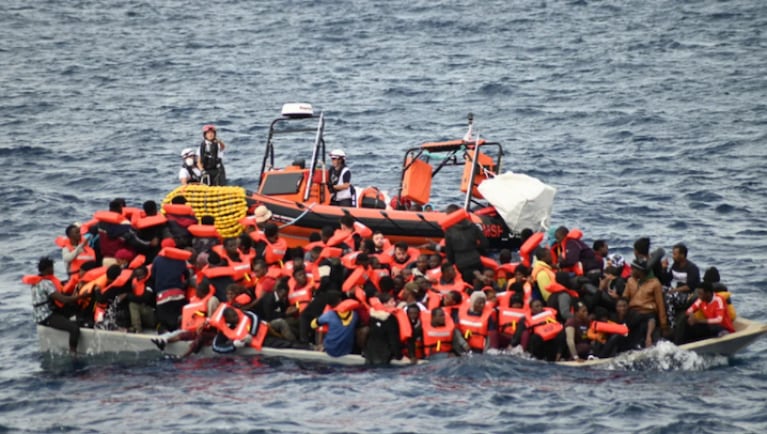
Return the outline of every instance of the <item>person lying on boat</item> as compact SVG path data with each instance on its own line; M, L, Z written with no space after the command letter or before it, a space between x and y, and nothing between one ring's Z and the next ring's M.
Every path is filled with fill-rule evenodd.
M178 174L179 182L183 185L194 184L198 184L201 182L202 172L198 165L198 158L193 148L185 148L180 154L182 162Z
M202 129L203 139L199 146L197 154L198 156L198 167L202 174L202 183L213 186L222 186L226 185L226 176L223 161L224 150L226 146L223 141L218 139L215 125L205 125Z
M72 355L76 355L80 334L80 329L77 322L70 319L73 313L72 304L82 297L80 294L66 295L61 291L63 287L54 274L54 261L49 257L42 257L38 263L38 275L24 275L23 282L31 285L34 321L38 324L65 331L69 333L69 350Z
M675 343L679 345L699 340L722 336L735 331L727 310L727 304L722 297L715 293L713 284L709 282L703 282L698 284L696 291L698 298L685 312L686 320L678 323L675 332Z
M329 188L331 191L331 197L330 204L336 206L353 207L355 198L354 188L351 182L352 175L350 170L346 165L346 154L344 150L340 149L335 149L329 153L332 164L328 171L329 177Z

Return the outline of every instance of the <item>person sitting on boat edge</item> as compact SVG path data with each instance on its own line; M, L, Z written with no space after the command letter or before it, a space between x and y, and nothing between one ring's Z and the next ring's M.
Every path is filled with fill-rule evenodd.
M193 148L185 148L180 154L182 162L178 175L179 180L182 185L195 184L201 183L202 173L198 165L197 156Z
M335 149L329 153L332 164L328 171L330 182L329 187L332 193L330 204L336 206L341 206L350 207L355 206L354 201L356 196L354 191L354 187L351 183L351 170L345 165L346 153L341 149Z
M222 141L217 138L216 126L208 124L202 127L203 139L198 150L198 167L202 173L202 183L212 186L222 186L226 185L226 179L225 170L223 162L223 154L226 146Z
M80 331L77 321L69 320L72 312L67 305L79 299L82 295L66 295L61 292L61 282L54 276L54 261L49 257L42 257L38 263L38 276L24 276L23 282L31 285L32 290L33 316L36 323L56 329L65 331L69 333L69 349L71 354L75 355L79 341Z
M457 325L465 339L466 339L472 351L477 352L483 352L490 348L498 348L498 339L497 322L495 316L495 310L491 307L487 305L487 295L482 291L473 291L468 302L461 305L458 310L458 321Z
M379 293L375 295L378 300L377 304L371 303L370 312L370 320L365 339L363 353L367 364L377 366L390 364L392 359L401 360L403 355L402 343L406 341L413 334L411 329L404 330L400 328L405 326L404 321L400 322L398 316L402 315L403 319L407 318L406 312L396 307L396 300L388 294Z
M675 329L675 344L680 345L686 343L709 338L722 336L735 331L727 311L727 304L715 291L712 283L708 282L698 283L696 291L699 298L685 311L686 321L680 321Z
M346 355L351 354L354 348L356 333L356 328L359 321L359 315L356 310L360 303L353 299L349 299L342 302L338 302L333 306L332 310L326 312L312 322L311 326L315 329L323 325L327 325L328 329L323 341L322 347L327 354L334 357L340 357Z

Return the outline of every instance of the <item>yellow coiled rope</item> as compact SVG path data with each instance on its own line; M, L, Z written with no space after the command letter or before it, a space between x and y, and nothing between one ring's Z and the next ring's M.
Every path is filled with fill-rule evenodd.
M198 220L202 217L208 215L213 216L215 220L215 225L220 235L224 238L238 236L243 230L238 220L246 216L248 205L247 205L245 189L241 187L227 186L182 185L170 192L163 200L163 204L170 203L175 196L182 195L186 198L187 202L193 209Z

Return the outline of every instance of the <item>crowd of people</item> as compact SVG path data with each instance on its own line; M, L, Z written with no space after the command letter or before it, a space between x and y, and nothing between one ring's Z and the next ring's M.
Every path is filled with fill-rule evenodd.
M123 330L130 333L157 331L156 344L163 349L171 341L188 341L190 354L209 344L216 352L232 352L243 346L291 348L324 351L333 357L359 352L372 364L385 364L394 359L419 359L518 347L537 358L552 361L610 357L627 350L649 347L662 338L679 344L733 332L734 308L714 266L701 278L699 268L688 258L685 244L674 245L670 264L660 249L651 253L649 238L636 239L632 262L610 252L605 239L587 245L580 230L558 227L547 241L544 233L522 232L523 243L518 252L504 251L491 260L482 230L466 218L446 229L443 243L414 247L402 242L391 243L384 234L359 223L350 215L312 235L307 245L289 248L267 206L258 206L252 215L241 220L242 235L222 239L211 216L198 216L181 195L160 208L153 200L139 208L128 207L123 199L114 199L85 226L69 225L57 240L69 276L61 282L54 274L53 258L41 258L37 275L25 276L24 281L32 286L35 322L69 332L71 353L76 353L80 326ZM204 173L215 183L226 182L221 157L224 145L215 138L215 127L207 125L199 152L184 150L180 179L198 183ZM334 203L348 206L351 182L343 150L331 152L334 166ZM460 215L461 208L451 204L445 212Z

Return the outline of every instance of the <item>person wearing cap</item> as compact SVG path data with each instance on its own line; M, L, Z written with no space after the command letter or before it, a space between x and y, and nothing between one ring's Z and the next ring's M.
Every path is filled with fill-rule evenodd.
M626 283L623 296L629 300L629 311L630 317L628 324L630 331L629 336L632 346L650 347L655 342L653 338L658 322L665 336L669 333L669 329L661 283L657 277L649 274L649 267L647 261L641 257L631 263L632 274Z
M197 165L202 174L202 183L213 186L221 186L226 185L226 180L225 171L223 163L223 153L225 148L225 144L217 138L217 132L215 125L206 125L202 127L203 139L200 145L197 153L198 159Z
M182 161L178 176L179 180L182 185L193 184L199 184L201 181L202 173L198 165L198 158L193 148L185 148L180 154Z
M329 186L332 194L330 204L337 206L345 206L349 207L354 206L354 188L351 183L351 170L345 165L346 153L341 149L335 149L329 153L332 163L332 165L329 170L330 185Z

